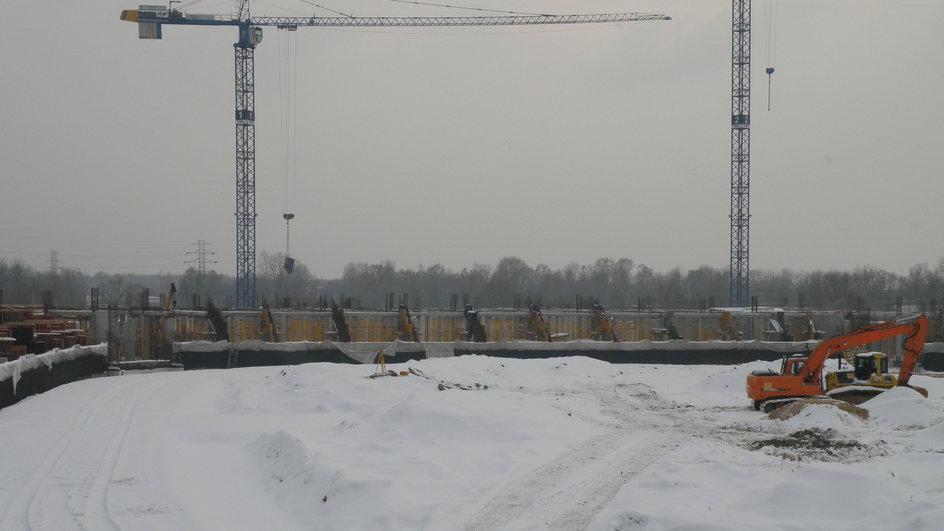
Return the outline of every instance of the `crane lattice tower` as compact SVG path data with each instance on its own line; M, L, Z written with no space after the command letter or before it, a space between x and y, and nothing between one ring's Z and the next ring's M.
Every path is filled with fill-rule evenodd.
M750 208L750 105L751 21L751 0L733 0L732 15L732 79L731 162L730 232L729 306L747 307L749 294L749 230Z

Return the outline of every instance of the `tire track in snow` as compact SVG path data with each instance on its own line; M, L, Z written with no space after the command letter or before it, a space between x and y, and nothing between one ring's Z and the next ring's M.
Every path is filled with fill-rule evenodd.
M84 430L102 402L135 383L129 382L124 385L113 388L101 394L87 404L80 412L67 433L63 435L59 442L46 456L41 464L29 477L24 486L3 513L2 522L8 522L18 521L21 525L11 529L42 529L42 525L34 525L34 522L41 522L42 513L40 504L36 503L43 498L43 487L48 481L51 475L56 469L76 439Z
M125 446L128 435L131 431L142 399L153 390L166 384L164 381L155 381L137 390L132 399L128 401L122 413L121 420L116 426L114 434L110 439L110 443L106 449L91 486L85 498L82 515L76 518L84 529L96 530L111 529L117 530L121 527L113 520L108 507L108 491ZM150 377L161 378L156 374Z
M536 522L544 522L544 528L566 531L585 528L601 508L612 499L624 484L655 461L672 451L696 431L689 419L643 384L622 384L615 387L590 390L598 396L606 412L612 419L606 432L582 443L572 451L503 486L497 492L491 491L483 503L473 504L474 517L457 527L466 531L531 529Z

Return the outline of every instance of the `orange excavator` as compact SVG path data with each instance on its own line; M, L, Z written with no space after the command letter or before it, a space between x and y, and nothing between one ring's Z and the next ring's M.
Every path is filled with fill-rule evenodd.
M844 335L823 340L809 356L784 357L780 373L773 371L755 371L748 375L746 383L747 393L755 408L768 412L800 399L827 395L843 400L845 392L860 399L864 394L869 397L895 386L909 386L927 398L927 391L918 387L911 387L908 383L923 350L928 324L927 318L923 315L908 319L886 322L864 327ZM860 354L856 359L856 371L829 374L824 387L823 371L827 360L844 350L895 337L905 335L903 361L897 378L887 373L887 359L883 353ZM864 400L848 400L856 403Z

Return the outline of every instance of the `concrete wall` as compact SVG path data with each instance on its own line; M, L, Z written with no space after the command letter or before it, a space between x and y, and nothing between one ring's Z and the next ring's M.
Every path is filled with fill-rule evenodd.
M781 339L771 321L779 315L776 311L738 312L707 311L645 312L615 310L607 313L618 341L666 340L671 337L669 330L673 326L679 337L690 341L745 340L777 341ZM111 337L109 359L113 361L144 359L170 359L169 343L213 338L213 330L203 312L181 311L116 312L109 318L106 311L99 311L88 321L94 324L95 342L105 342ZM896 319L894 312L850 315L838 312L782 312L782 326L795 341L825 338L845 333L869 323ZM273 310L272 314L278 342L331 341L337 339L330 311L312 310ZM418 310L410 312L422 342L451 342L466 340L464 313L439 310ZM393 311L346 310L345 314L353 342L384 342L393 340L398 314ZM524 310L498 309L482 309L477 312L490 341L510 341L526 339L528 312ZM589 311L548 310L541 312L550 332L563 340L591 339L593 313ZM240 341L264 339L261 311L228 311L224 313L230 339ZM871 347L889 354L893 360L900 355L900 339L886 341ZM930 342L940 328L940 316L931 315Z

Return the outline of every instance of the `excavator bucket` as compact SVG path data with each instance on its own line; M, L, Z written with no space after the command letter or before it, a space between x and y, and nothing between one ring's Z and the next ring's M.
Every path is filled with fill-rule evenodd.
M919 386L905 385L905 387L908 387L914 390L920 394L925 398L928 398L929 394L927 389L924 388Z
M867 401L884 392L887 389L865 386L847 386L825 393L828 397L852 404L857 405Z
M830 391L825 394L831 398L857 405L867 401L881 394L891 388L885 388L866 386L847 386ZM928 390L922 387L909 385L898 385L897 387L907 387L914 390L926 398L928 397Z

